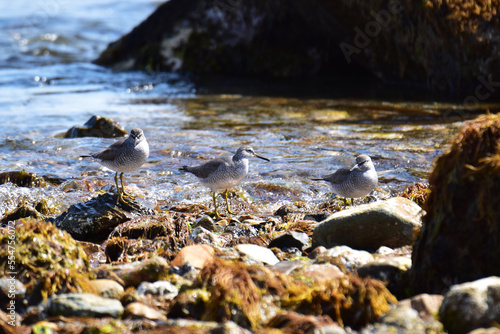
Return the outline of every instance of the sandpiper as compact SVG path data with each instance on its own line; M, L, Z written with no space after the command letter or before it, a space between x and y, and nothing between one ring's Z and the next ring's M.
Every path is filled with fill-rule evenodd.
M89 155L85 155L80 157L92 157L102 165L116 172L115 177L115 182L117 190L117 202L124 202L123 195L130 197L132 197L130 194L126 193L123 183L123 173L135 171L143 165L147 160L149 156L149 146L142 129L134 128L131 131L129 136L124 140L117 141L101 152ZM118 175L120 172L121 190L118 184Z
M353 203L353 198L364 197L374 190L378 182L378 176L374 166L369 156L363 154L356 157L356 164L351 168L340 168L332 174L327 175L312 180L319 180L326 181L330 183L333 191L335 194L345 198L351 198L351 203Z
M220 219L216 204L216 190L225 190L224 195L226 202L228 213L233 214L235 213L230 210L228 195L229 189L237 185L245 178L248 173L248 168L249 164L248 159L250 157L256 157L267 161L271 161L264 157L257 155L251 147L247 146L244 146L239 148L233 157L224 157L213 159L201 165L192 167L186 166L181 167L179 170L188 172L194 174L200 181L203 185L211 189L214 207L214 212L217 219Z

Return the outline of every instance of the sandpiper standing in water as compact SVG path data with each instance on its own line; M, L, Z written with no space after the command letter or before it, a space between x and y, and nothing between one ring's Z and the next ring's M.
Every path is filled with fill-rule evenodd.
M351 168L340 168L332 174L327 175L312 180L318 180L330 182L332 190L335 194L345 198L351 198L351 205L353 202L353 198L364 197L374 190L378 182L378 176L374 166L370 157L363 154L356 157L356 164Z
M126 139L115 142L106 149L98 153L81 156L82 157L90 157L98 161L101 165L110 169L116 172L115 177L114 177L117 190L117 203L120 202L125 203L123 196L133 197L130 194L126 193L123 183L123 173L135 171L143 165L147 160L149 156L149 146L142 129L134 128ZM118 184L118 175L120 172L121 190Z
M224 195L226 202L228 213L233 214L235 213L230 210L228 195L229 189L237 185L245 178L248 173L248 169L249 163L248 158L255 157L268 161L271 161L264 157L257 155L251 147L247 146L244 146L239 148L233 157L224 157L213 159L201 165L192 167L186 166L181 167L179 170L188 172L194 174L200 181L203 185L211 189L214 207L214 212L217 219L220 219L216 204L216 190L225 190Z

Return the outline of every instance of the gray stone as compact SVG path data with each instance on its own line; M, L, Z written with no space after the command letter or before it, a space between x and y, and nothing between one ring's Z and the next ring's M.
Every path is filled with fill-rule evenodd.
M13 299L17 300L23 298L26 293L26 289L22 282L15 278L9 277L8 275L0 278L0 293L1 291L0 297L5 300L9 299Z
M260 246L252 244L239 244L234 247L240 252L244 254L249 258L258 262L261 262L266 264L273 265L280 261L276 256L270 249Z
M328 248L339 245L346 245L358 249L376 250L382 246L394 248L413 244L420 229L421 225L421 218L423 211L417 204L405 198L397 197L384 201L380 201L355 207L351 209L337 212L321 223L315 228L312 238L313 247L321 245Z
M120 317L123 313L124 309L120 301L116 299L103 298L93 294L87 293L69 293L67 294L55 295L50 299L49 306L49 311L51 315L58 316L65 316L72 317L70 316L87 317L104 317L108 316L116 318Z
M467 333L472 330L481 327L489 327L494 321L500 323L500 277L492 276L475 281L452 286L450 290L446 294L439 312L441 320L446 330L451 334Z
M170 300L174 298L178 295L178 288L174 285L168 281L157 281L152 283L148 282L143 282L139 285L137 289L137 293L143 295L147 294L151 294L155 296L160 296Z
M352 270L357 268L370 262L374 261L374 257L366 251L353 249L347 246L337 246L327 250L324 256L335 258L338 258L339 262L343 264L347 269Z
M94 198L88 201L71 205L69 209L57 217L48 220L55 223L57 227L68 232L74 239L84 241L94 241L99 242L106 239L116 226L139 215L154 215L154 210L144 206L133 200L128 200L127 203L116 203L116 194L105 193Z
M442 326L438 321L427 322L420 318L418 312L410 307L409 305L400 306L398 305L383 316L379 322L362 330L360 334L385 334L389 333L400 334L414 334L437 333L443 333Z
M93 116L81 127L72 127L65 133L64 138L92 137L107 138L121 137L125 136L127 132L121 125L114 121L106 117L97 116Z

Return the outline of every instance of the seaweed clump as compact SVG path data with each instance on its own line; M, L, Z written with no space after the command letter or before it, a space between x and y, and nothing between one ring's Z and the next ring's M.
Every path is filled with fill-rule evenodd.
M410 274L410 287L413 293L443 293L453 284L470 281L489 276L500 275L500 213L498 209L500 205L500 114L493 115L487 114L466 123L461 130L452 141L450 150L438 158L429 180L431 191L425 206L427 213L425 217L421 237L416 243L412 257L413 265Z
M81 291L89 287L85 284L89 279L89 262L86 254L76 241L66 232L56 228L54 224L39 220L31 219L27 220L20 220L15 223L10 221L7 229L8 233L4 233L0 239L0 276L8 276L8 272L17 272L16 277L26 286L26 298L30 304L35 304L57 292L61 293ZM14 263L10 262L9 256L14 256ZM16 241L10 245L9 241Z
M424 207L424 204L427 199L430 192L429 187L428 185L418 182L408 187L402 192L397 195L399 197L403 197L413 201L421 207Z
M216 259L203 267L193 284L184 287L176 298L168 316L173 317L188 317L208 321L234 321L240 326L254 330L262 328L269 318L279 312L296 312L307 315L329 317L341 325L346 325L356 328L360 328L374 321L387 312L392 304L397 302L396 298L387 290L382 282L370 279L363 279L351 274L338 279L334 279L314 284L261 266Z
M0 173L0 184L11 183L16 185L20 187L30 187L28 188L37 187L41 187L45 185L45 181L42 177L38 177L36 174L25 171L24 169L20 171L16 171L4 172Z

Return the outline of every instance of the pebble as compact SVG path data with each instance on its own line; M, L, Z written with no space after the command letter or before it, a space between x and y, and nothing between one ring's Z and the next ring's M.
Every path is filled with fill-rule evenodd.
M260 246L252 244L239 244L235 246L236 251L237 250L248 258L260 263L264 263L266 264L273 265L281 261L277 257L270 249Z
M139 285L137 289L137 293L142 295L149 294L162 297L170 300L176 297L179 291L177 287L168 281L160 280L162 281L157 281L152 283L148 282L143 282Z
M149 306L139 302L132 302L125 307L124 314L124 318L143 318L151 320L155 320L164 321L167 319L165 315L159 311Z
M65 316L69 317L73 316L82 317L104 317L109 316L115 318L120 317L123 313L124 309L119 300L115 299L105 298L89 293L69 293L67 294L53 295L49 302L49 311L51 315L58 316Z
M97 279L89 282L90 285L95 289L97 294L102 297L107 298L113 298L120 299L124 292L124 288L117 282L113 280L105 279Z
M189 263L194 267L198 269L202 269L206 263L213 261L214 257L214 249L210 246L206 244L202 244L200 245L193 245L182 248L171 263L172 266L180 267L188 263Z

